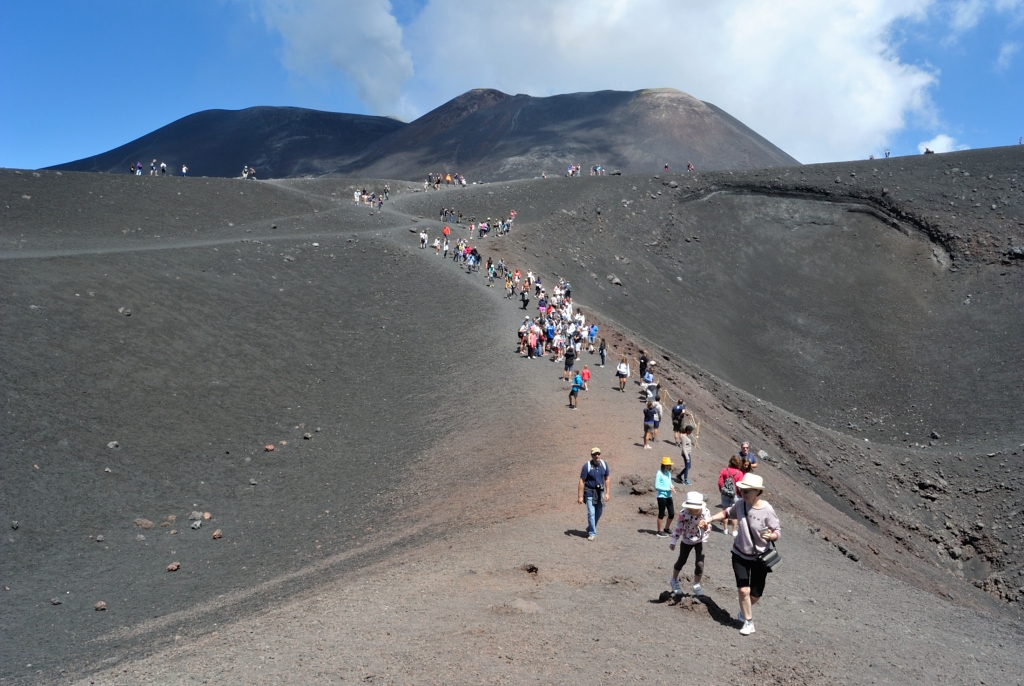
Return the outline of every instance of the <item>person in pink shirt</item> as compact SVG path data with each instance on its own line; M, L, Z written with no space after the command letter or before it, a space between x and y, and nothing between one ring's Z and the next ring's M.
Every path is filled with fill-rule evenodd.
M587 365L584 365L583 369L581 372L581 378L583 382L583 391L589 391L588 384L591 377L591 373Z

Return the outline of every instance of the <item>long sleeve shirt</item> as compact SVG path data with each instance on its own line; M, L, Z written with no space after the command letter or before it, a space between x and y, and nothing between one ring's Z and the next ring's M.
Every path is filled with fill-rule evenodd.
M771 544L760 536L761 529L768 528L774 532L781 534L780 520L771 505L761 500L762 507L757 508L748 506L745 501L741 500L723 511L728 518L738 520L739 525L738 534L734 539L732 552L747 560L755 560L758 555L767 551Z
M706 505L699 511L687 508L681 508L677 516L670 539L670 545L675 545L679 540L688 545L705 542L709 539L710 526L702 531L697 524L701 519L708 520L712 516Z
M656 473L655 478L655 483L656 497L661 498L668 498L672 496L672 487L673 489L671 472L666 473L664 470L659 469Z

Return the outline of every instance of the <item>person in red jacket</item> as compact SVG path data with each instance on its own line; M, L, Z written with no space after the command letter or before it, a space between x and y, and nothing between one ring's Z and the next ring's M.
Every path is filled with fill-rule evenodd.
M739 500L737 493L736 484L743 480L745 474L740 470L741 464L739 458L735 455L730 458L729 464L720 473L718 485L721 496L721 507L723 511ZM731 535L735 538L738 534L738 523L736 519L724 519L724 533L729 534L730 523L732 527Z

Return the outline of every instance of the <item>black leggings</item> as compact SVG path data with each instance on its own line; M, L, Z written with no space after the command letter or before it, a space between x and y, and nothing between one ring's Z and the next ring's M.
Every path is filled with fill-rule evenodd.
M674 566L676 572L681 571L688 559L691 550L695 551L695 569L694 571L695 577L703 576L705 557L703 551L703 543L699 542L693 545L680 543L679 556Z
M750 596L759 598L763 595L768 570L763 564L756 560L747 560L733 553L732 562L737 588L750 587Z
M658 497L657 500L659 510L658 519L664 519L667 511L667 516L670 524L675 517L674 503L672 497L664 498Z

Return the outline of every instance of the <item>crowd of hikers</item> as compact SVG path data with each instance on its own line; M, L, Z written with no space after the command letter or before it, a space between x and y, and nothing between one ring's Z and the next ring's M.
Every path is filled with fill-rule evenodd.
M166 176L168 172L168 167L166 162L158 162L157 159L153 159L149 166L148 176ZM133 164L129 164L129 175L143 176L144 165L140 160ZM186 176L189 168L183 164L181 168L181 175Z
M702 490L688 490L677 514L674 503L675 485L692 486L691 469L699 429L681 396L667 410L672 423L672 441L664 440L680 450L681 469L673 475L674 460L664 455L653 478L658 508L655 536L669 539L669 550L678 552L668 583L668 597L682 598L680 575L692 555L694 562L691 587L692 598L704 597L705 548L715 523L721 522L721 531L731 542L731 564L736 583L739 608L736 618L744 637L755 632L751 608L762 598L767 576L780 558L774 546L781 533L780 519L764 497L764 480L756 473L758 458L745 441L718 474L715 486L720 494L719 510L713 515ZM438 256L452 259L472 274L483 273L489 287L504 282L505 296L527 312L518 330L517 354L528 360L547 360L561 365L559 379L569 384L568 409L576 411L582 394L591 390L592 371L589 363L580 364L586 355L595 355L595 368L605 368L609 351L596 323L588 321L581 307L573 302L571 284L561 277L548 289L541 276L484 256L472 242L475 222L470 221L468 236L455 238L447 223L431 245L426 228L419 233L420 249L433 248ZM635 375L643 417L643 448L653 450L668 401L657 373L657 362L641 349L635 366L623 355L614 370L620 392L626 392L627 380ZM603 507L610 497L610 469L596 446L580 472L577 501L587 507L586 539L594 542ZM511 211L506 219L481 221L478 238L484 238L493 226L509 229L516 213ZM439 219L461 224L461 212L442 207Z

